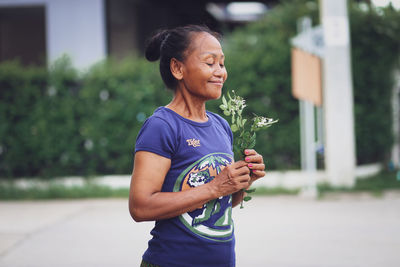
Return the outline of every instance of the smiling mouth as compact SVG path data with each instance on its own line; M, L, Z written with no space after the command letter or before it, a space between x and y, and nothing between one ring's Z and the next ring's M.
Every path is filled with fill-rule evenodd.
M223 83L222 81L210 81L208 82L216 85L221 85L222 87Z

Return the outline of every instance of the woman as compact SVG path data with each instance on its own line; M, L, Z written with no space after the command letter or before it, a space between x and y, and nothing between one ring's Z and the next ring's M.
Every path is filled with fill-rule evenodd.
M214 266L218 267L235 266L234 238L233 223L231 218L232 208L242 201L244 194L242 190L248 188L252 182L265 175L262 156L253 150L245 150L246 160L234 162L232 148L233 136L228 123L216 114L206 111L205 106L206 101L219 98L227 75L224 63L224 56L217 34L202 26L190 25L160 32L151 39L146 49L146 58L150 61L160 60L160 72L165 85L175 93L173 99L166 107L159 107L151 117L147 119L137 137L135 151L134 168L132 176L129 201L130 213L135 221L156 221L155 226L151 232L153 238L149 241L148 248L144 254L141 266L182 267L195 266L204 267Z

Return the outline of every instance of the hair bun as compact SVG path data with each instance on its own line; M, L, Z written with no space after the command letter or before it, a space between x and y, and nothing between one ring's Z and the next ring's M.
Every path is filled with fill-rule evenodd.
M145 51L145 56L147 60L151 61L155 61L159 59L160 59L160 53L162 42L166 39L168 34L169 34L169 30L161 30L148 40Z

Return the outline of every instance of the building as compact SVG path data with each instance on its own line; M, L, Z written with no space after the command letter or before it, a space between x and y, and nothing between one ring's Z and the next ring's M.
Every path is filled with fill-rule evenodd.
M177 0L55 0L0 0L0 62L17 58L24 64L46 65L64 54L68 54L76 67L84 69L109 55L117 58L121 58L142 51L147 37L157 29L163 27L171 27L184 24L195 23L203 23L216 30L248 20L255 20L258 16L234 16L230 14L227 5L233 1L225 0L217 0L211 5L205 0L189 1ZM265 5L259 3L252 3L254 8L256 4L265 6L261 13L266 11ZM276 2L271 0L263 2L271 3Z

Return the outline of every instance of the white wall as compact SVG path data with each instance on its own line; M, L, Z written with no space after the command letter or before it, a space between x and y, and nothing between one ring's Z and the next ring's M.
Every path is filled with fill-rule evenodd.
M106 46L105 19L104 0L0 0L0 7L11 7L39 5L45 6L46 12L46 28L47 50L47 58L50 63L59 57L64 54L68 54L71 58L75 67L82 69L89 67L92 64L102 59L106 56Z

